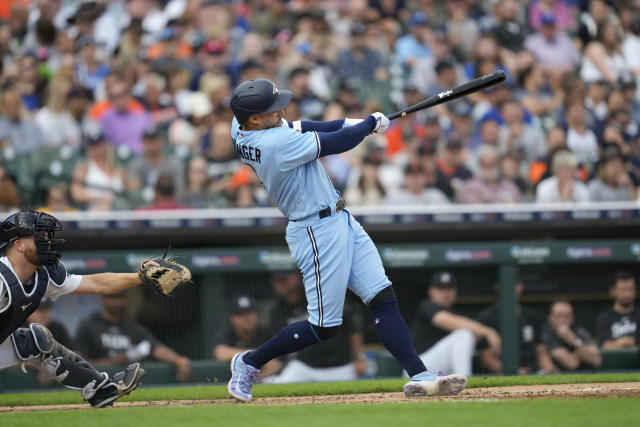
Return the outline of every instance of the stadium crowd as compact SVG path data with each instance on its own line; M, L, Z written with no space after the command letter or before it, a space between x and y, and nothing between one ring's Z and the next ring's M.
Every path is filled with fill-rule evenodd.
M395 120L385 136L371 136L357 150L323 159L330 175L350 205L618 201L637 200L640 175L640 2L632 0L449 0L291 0L5 0L0 7L0 211L26 205L52 210L160 209L269 206L264 190L254 174L240 163L230 139L229 97L233 86L247 79L263 76L292 91L295 99L286 109L289 120L330 120L343 117L361 118L375 111L394 111L498 68L508 72L507 83L441 106Z

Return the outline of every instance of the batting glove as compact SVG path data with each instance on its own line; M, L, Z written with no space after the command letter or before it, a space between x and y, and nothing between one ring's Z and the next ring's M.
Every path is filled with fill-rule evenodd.
M390 121L384 114L379 112L374 113L370 115L376 120L375 128L374 126L373 132L378 134L382 134L387 131L390 125Z

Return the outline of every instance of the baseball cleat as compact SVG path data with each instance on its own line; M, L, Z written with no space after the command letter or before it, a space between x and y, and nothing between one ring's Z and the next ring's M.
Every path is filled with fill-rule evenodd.
M434 396L439 396L456 395L462 391L465 387L468 379L462 374L455 374L443 376L439 376L429 371L426 371L419 374L414 375L409 382L404 385L403 390L407 397Z
M230 368L231 368L232 376L227 387L228 393L234 398L238 400L248 402L252 400L251 390L253 385L259 381L259 376L260 370L243 362L243 356L250 352L245 350L245 352L237 354L232 358Z
M140 383L142 379L146 374L145 370L141 368L140 362L128 365L126 369L115 374L109 379L109 382L96 391L94 396L88 400L93 408L101 408L113 405L115 401L121 397L128 395L131 391L135 390Z

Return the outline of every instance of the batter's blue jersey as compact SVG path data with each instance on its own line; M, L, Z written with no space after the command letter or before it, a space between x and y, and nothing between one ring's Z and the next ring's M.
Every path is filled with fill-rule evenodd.
M293 220L305 218L335 203L339 197L339 193L334 187L323 165L319 159L320 151L320 141L316 132L300 133L286 126L256 131L247 131L242 129L234 116L232 124L231 135L235 147L243 162L251 166L265 187L269 197L286 217Z

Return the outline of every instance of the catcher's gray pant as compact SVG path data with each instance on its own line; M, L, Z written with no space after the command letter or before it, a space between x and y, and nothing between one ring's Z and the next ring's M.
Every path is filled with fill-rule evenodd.
M475 338L472 332L466 328L453 331L435 344L419 356L429 371L442 375L457 374L462 374L468 377L472 372L472 362L475 346ZM402 373L406 377L406 372Z
M314 368L298 360L294 359L287 364L280 374L264 382L267 383L286 383L309 382L321 382L344 381L349 381L357 379L357 374L353 363L340 366L323 368Z

